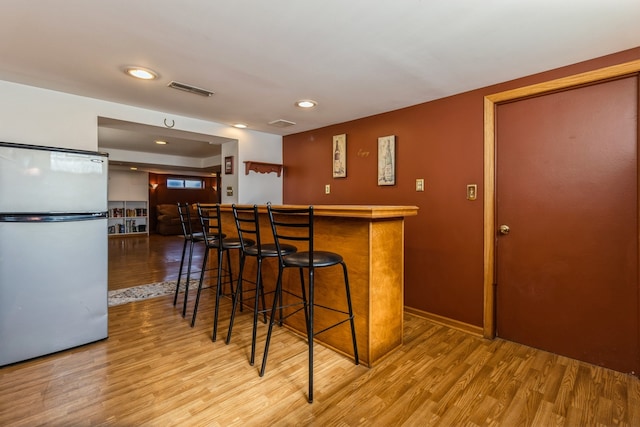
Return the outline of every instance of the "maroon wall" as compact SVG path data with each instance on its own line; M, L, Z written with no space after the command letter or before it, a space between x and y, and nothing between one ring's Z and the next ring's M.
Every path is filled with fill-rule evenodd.
M640 59L640 47L634 49L497 85L370 117L283 137L283 161L285 168L283 202L289 204L377 204L414 205L420 208L418 216L407 218L405 233L405 304L410 307L478 326L483 324L483 97L490 94L634 60ZM377 186L377 137L396 135L396 186ZM332 136L347 134L347 178L332 179ZM478 197L476 201L466 201L466 184L478 184ZM425 192L415 192L415 181L418 177L425 179ZM331 184L331 194L324 194L325 184Z

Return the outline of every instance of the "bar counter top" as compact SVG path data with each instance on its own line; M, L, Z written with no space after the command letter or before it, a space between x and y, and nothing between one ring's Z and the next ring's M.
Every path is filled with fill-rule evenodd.
M314 215L321 216L332 216L350 218L390 218L412 216L418 215L418 207L414 206L373 205L313 205L314 211ZM273 205L273 207L302 208L306 208L310 205ZM222 211L231 211L232 205L228 204L224 204L220 206ZM266 212L266 205L258 205L260 211Z

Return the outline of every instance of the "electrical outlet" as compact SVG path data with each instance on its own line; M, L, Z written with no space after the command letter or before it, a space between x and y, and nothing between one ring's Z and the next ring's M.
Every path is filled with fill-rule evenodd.
M423 192L424 190L424 179L416 179L416 192Z
M325 185L325 194L330 194L331 190L330 185Z

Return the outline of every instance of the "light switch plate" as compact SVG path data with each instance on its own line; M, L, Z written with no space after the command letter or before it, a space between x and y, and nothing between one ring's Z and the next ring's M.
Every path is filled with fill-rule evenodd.
M477 196L477 185L475 184L469 184L471 185L467 185L467 200L473 201L476 200Z
M423 192L424 190L424 179L416 179L416 192Z
M325 194L330 194L331 188L330 190L330 185L325 185Z

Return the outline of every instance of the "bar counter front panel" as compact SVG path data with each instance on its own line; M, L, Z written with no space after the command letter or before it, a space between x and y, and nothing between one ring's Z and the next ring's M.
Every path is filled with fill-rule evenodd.
M418 208L414 206L370 206L314 205L314 249L336 252L343 256L348 269L360 363L370 366L393 350L402 345L403 334L404 242L404 217L416 215ZM315 269L315 303L347 311L347 307L341 266ZM317 341L341 353L353 356L349 323L347 322L317 336ZM274 290L278 271L277 258L263 260L263 279L266 292ZM317 307L314 315L315 331L320 330L346 316ZM238 236L230 205L222 205L223 232L230 237ZM265 206L260 208L260 223L261 239L263 243L274 242ZM284 273L283 286L299 293L300 279L297 269L287 268ZM303 335L307 335L303 316L301 312L286 320L286 326ZM257 264L254 257L248 257L245 265L244 278L255 282ZM232 251L233 272L237 274L237 251ZM300 251L307 250L298 242L286 242L296 245ZM272 299L266 298L269 309Z

